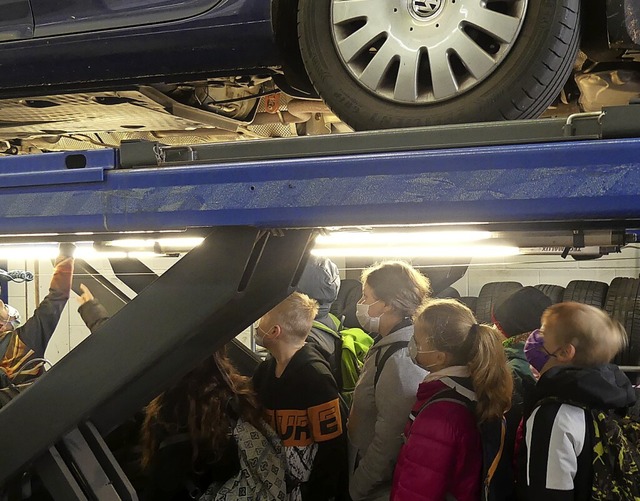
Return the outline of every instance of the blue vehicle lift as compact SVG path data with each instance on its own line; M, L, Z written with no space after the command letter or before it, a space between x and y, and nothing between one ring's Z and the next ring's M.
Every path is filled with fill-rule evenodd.
M56 241L73 240L77 232L93 232L95 239L108 239L122 232L198 231L206 240L155 281L136 285L138 296L0 412L0 485L18 478L26 468L36 472L54 499L137 499L135 491L102 439L165 388L287 296L298 281L317 228L339 226L437 224L461 224L492 229L571 229L579 245L581 231L594 228L634 229L640 221L640 124L640 106L610 109L597 116L405 130L174 148L152 143L127 143L118 149L0 158L0 233L4 242L49 238Z

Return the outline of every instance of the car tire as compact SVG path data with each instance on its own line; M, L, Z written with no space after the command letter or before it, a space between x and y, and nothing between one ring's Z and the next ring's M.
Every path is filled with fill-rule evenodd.
M373 43L363 42L372 46L352 58L343 40L336 41L344 30L344 22L334 24L332 14L336 4L355 0L299 0L298 29L301 53L308 74L318 93L339 117L357 130L392 128L511 119L533 118L539 116L559 94L573 67L580 40L580 0L529 1L518 19L519 26L500 61L486 64L490 72L481 78L471 75L472 84L461 83L454 94L437 100L433 90L428 90L431 67L424 68L424 63L442 71L435 73L450 78L453 64L450 51L431 64L411 55L419 53L419 49L406 49L401 38L408 36L406 29L388 30L385 40L393 40L393 47L384 53L384 60L398 47L414 70L415 79L397 78L389 74L389 68L400 67L394 62L378 72L382 82L388 79L390 83L386 91L382 84L369 82L358 69L370 67L370 62L357 61L364 56L371 59L383 51ZM377 6L371 5L366 13L396 5L395 12L408 18L414 15L406 1L397 0ZM395 97L398 89L393 82L421 81L423 85L404 95L416 97L403 99ZM424 44L424 38L435 33L433 26L424 27L424 22L418 20L419 28L424 35L412 44ZM460 33L469 28L468 22L457 20L461 15L454 9L454 27ZM451 37L451 43L460 53L465 47L458 41L472 38L465 32L465 36ZM467 57L470 62L482 60L491 48L489 43L483 55L473 50L474 58ZM367 23L361 19L350 24L346 33L357 33L359 24ZM342 19L356 14L342 14L349 10L341 7L336 15ZM464 7L469 0L458 0L454 7ZM383 14L391 21L397 19L391 12ZM462 63L462 71L474 65ZM453 1L441 9L452 8ZM449 32L444 29L435 38ZM471 42L479 48L480 42Z
M474 296L461 296L463 297L456 298L456 300L468 307L474 314L475 316L475 312L477 304L477 300L478 298Z
M556 304L563 301L563 299L565 288L560 286L549 284L538 284L533 287L537 289L542 292L551 300L552 304Z
M506 281L504 282L493 282L485 284L479 292L476 305L475 314L478 323L493 324L492 314L494 305L498 303L502 300L523 287L521 283Z
M604 307L606 297L609 286L603 282L593 281L575 280L568 283L563 296L563 301L570 301L582 303L600 308Z
M615 320L621 323L626 331L628 338L628 344L616 357L615 362L620 365L640 365L640 279L630 278L615 278L609 287L604 308L607 313Z

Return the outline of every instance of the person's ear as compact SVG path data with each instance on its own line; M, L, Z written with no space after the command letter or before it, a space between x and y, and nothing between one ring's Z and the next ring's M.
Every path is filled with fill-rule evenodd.
M556 356L558 361L564 363L569 363L574 359L576 352L575 346L572 344L567 344L559 350Z
M445 352L440 351L436 351L435 354L436 361L439 367L440 366L446 366L451 365L447 362L449 362L449 356L450 355Z
M282 329L280 325L276 324L274 324L272 328L265 334L264 338L271 340L277 339L281 334L282 333Z
M389 313L393 312L394 308L393 307L390 303L383 302L383 312L385 313Z

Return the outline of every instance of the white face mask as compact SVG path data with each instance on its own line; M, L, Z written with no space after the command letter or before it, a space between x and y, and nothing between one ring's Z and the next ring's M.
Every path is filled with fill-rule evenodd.
M382 314L377 317L371 317L369 314L369 308L381 300L378 300L373 303L369 304L364 304L360 303L356 304L356 316L363 329L369 332L374 333L378 333L379 329L380 321Z
M254 340L255 342L258 346L265 347L264 342L265 336L273 327L271 329L265 330L261 329L258 325L255 325L254 334Z
M419 350L414 336L412 336L409 342L407 347L409 356L413 363L427 370L438 364L430 364L426 366L421 365L417 360L417 355L423 353L430 353L438 350Z

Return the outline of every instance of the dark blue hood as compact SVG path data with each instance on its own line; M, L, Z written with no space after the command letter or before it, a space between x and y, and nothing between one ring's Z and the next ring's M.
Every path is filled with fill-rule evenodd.
M633 406L636 401L636 395L633 386L627 377L616 365L608 364L590 368L583 368L572 366L558 366L550 369L542 375L535 388L535 401L550 397L555 397L564 401L573 402L589 407L604 409L619 409Z

